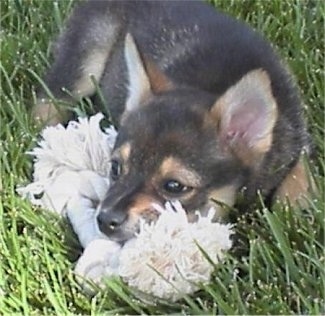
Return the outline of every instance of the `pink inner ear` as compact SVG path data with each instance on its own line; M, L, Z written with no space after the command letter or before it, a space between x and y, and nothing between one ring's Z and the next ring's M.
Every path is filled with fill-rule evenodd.
M212 109L219 123L219 134L224 145L230 145L233 149L237 148L240 152L244 153L248 149L253 149L253 153L264 153L270 148L272 140L272 130L276 121L277 115L277 111L276 102L272 93L270 80L266 72L260 69L251 71L247 74L238 82L227 90L223 96L218 100Z
M268 125L269 114L266 108L268 106L264 104L251 103L249 104L243 102L243 104L238 105L232 109L232 113L228 113L229 117L228 120L223 127L223 133L225 133L226 139L231 142L241 140L247 143L248 146L253 146L259 140L268 134L269 130L269 123Z

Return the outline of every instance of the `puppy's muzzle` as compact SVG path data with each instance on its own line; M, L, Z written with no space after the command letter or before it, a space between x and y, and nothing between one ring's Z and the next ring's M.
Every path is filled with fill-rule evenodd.
M139 183L139 179L136 181L131 179L127 179L123 182L118 182L113 185L107 193L106 197L100 204L98 208L98 214L97 218L99 229L111 239L119 242L123 242L133 237L139 228L139 219L147 208L147 199L145 199L137 192L141 192L142 183Z

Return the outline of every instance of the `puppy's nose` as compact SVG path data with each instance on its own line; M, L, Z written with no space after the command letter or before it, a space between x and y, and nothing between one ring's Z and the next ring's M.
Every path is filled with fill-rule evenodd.
M112 232L115 230L125 222L127 218L127 213L125 212L109 211L111 212L100 212L98 215L97 219L99 226L99 227L103 232L107 233Z

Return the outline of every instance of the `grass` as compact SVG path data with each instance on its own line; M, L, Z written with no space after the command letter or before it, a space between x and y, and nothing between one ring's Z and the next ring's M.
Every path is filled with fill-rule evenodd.
M37 76L43 74L51 59L49 44L62 27L64 19L73 6L73 1L3 0L1 4L1 54L0 163L0 314L50 315L81 314L171 314L324 314L324 270L324 62L324 5L322 1L293 0L256 1L216 0L211 2L232 15L247 21L272 41L289 65L296 77L305 103L305 114L315 143L316 157L311 169L320 192L308 202L309 206L304 210L281 204L275 206L273 212L262 207L254 212L241 217L236 228L238 236L247 236L246 253L241 257L229 255L224 265L217 267L213 279L209 285L203 285L200 293L176 303L158 301L153 304L145 304L136 299L127 287L117 279L109 281L107 289L90 298L82 293L71 272L80 250L76 239L65 220L34 207L19 198L15 192L17 186L28 181L32 171L31 161L24 153L33 147L40 127L33 125L28 113L29 106L35 102L35 88L38 83Z

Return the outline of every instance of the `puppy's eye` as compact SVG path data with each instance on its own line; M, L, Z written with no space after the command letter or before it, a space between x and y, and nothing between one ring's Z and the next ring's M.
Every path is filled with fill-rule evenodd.
M163 185L164 191L170 194L180 194L185 193L191 190L192 188L188 186L183 185L182 183L176 180L171 179L171 180L166 181Z
M112 179L112 180L116 181L120 176L122 172L122 168L121 163L117 160L112 160L111 163L111 170L110 175Z

